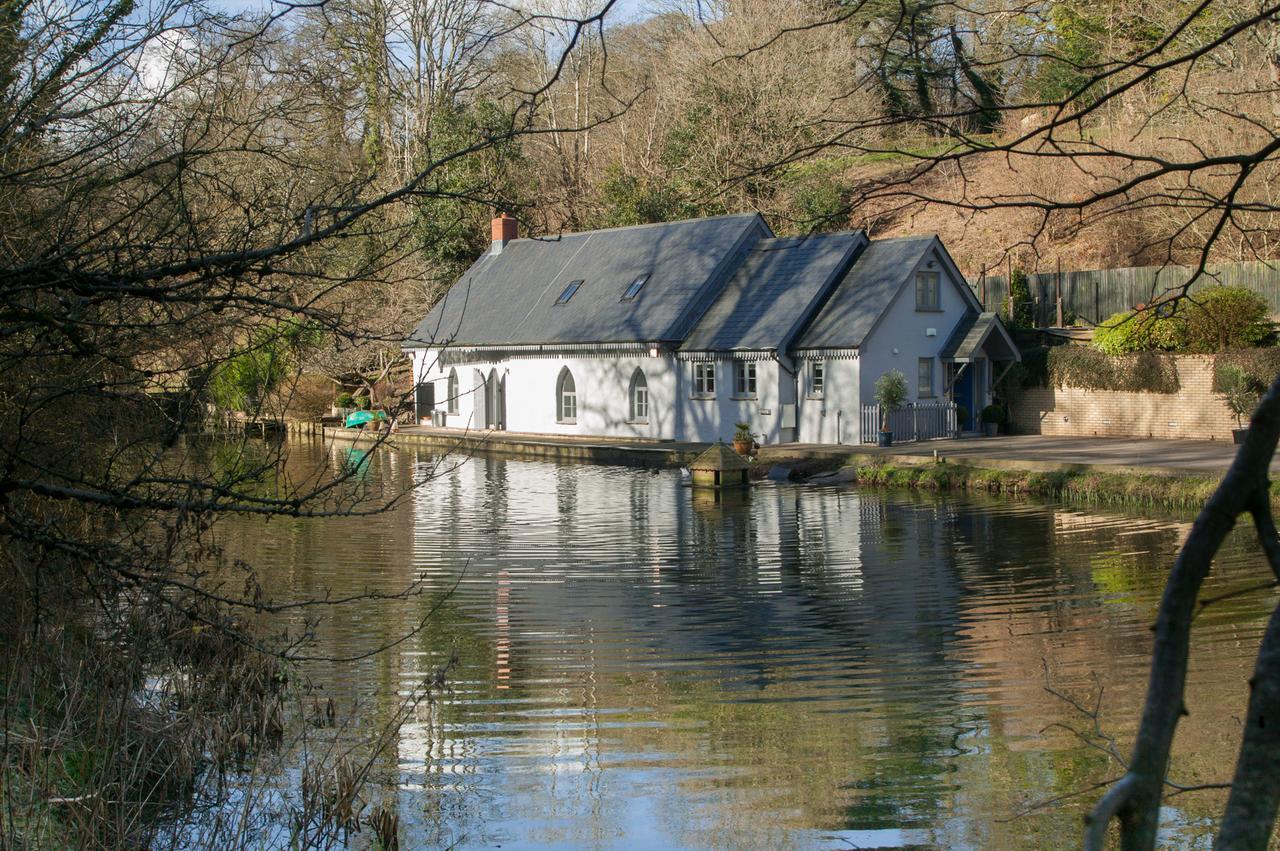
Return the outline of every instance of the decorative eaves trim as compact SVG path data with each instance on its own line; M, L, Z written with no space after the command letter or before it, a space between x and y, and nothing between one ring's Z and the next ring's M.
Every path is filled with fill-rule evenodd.
M814 361L819 360L855 360L859 358L859 350L855 348L820 348L816 349L797 350L792 352L792 357L798 360Z
M777 353L771 350L734 350L712 351L676 351L677 360L691 362L722 361L756 361L777 360Z
M532 359L548 357L605 357L642 354L648 356L654 353L669 353L670 348L657 343L593 343L589 344L548 344L493 346L468 346L446 347L439 353L440 364L448 365L483 362L489 363L517 359Z

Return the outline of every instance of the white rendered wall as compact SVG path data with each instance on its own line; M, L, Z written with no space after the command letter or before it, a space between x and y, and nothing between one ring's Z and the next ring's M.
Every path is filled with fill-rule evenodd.
M858 444L859 437L860 397L860 359L855 356L824 359L824 387L821 397L814 397L810 392L806 361L801 373L798 419L800 428L798 438L800 442L835 444Z
M949 273L947 265L931 251L922 258L920 266L904 270L904 284L886 312L864 341L860 351L861 368L860 387L867 404L874 404L874 382L890 369L897 369L907 378L908 401L942 402L945 386L944 367L937 357L956 325L971 307L958 287L968 287L964 282L955 280ZM915 274L917 270L939 271L940 311L916 311L915 306ZM933 396L921 398L917 391L918 361L922 357L934 357L933 376ZM933 269L926 269L929 259L935 262ZM928 329L934 329L934 336L927 335Z
M514 358L497 362L439 366L434 351L414 350L414 380L436 382L437 409L446 410L447 380L451 368L457 370L459 381L458 413L447 415L449 427L484 429L477 401L484 391L478 388L477 371L487 377L492 369L505 383L505 426L507 431L589 436L632 437L708 442L731 439L737 422L748 422L760 443L779 442L781 414L779 399L794 393L790 375L774 360L756 360L756 397L736 398L734 392L734 361L714 360L716 393L713 399L692 398L692 364L665 353L655 358L639 353L602 356L557 356ZM562 367L573 373L577 396L577 416L574 424L556 421L556 387ZM646 422L629 422L631 378L636 368L644 370L649 392L649 415Z

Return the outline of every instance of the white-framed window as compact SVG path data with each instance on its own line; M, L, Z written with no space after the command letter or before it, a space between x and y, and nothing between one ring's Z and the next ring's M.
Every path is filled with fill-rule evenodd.
M576 424L577 402L576 386L572 374L566 366L560 372L557 382L556 391L556 416L557 422L569 424Z
M649 396L645 374L641 369L637 367L632 376L629 389L629 418L631 422L643 423L648 421L649 411Z
M918 359L918 390L917 395L921 398L934 397L934 359L931 357L923 357Z
M935 311L940 309L939 273L935 271L921 271L916 273L915 285L916 297L916 311Z
M757 394L757 366L755 362L745 361L736 361L735 366L735 375L734 396L741 398L754 398Z
M447 381L447 386L446 409L448 414L455 415L459 414L459 379L456 368L451 368Z
M699 361L692 364L693 376L693 396L698 397L715 397L715 363L710 361Z
M808 396L815 398L819 398L823 396L824 392L824 381L825 365L823 360L812 360L808 362Z

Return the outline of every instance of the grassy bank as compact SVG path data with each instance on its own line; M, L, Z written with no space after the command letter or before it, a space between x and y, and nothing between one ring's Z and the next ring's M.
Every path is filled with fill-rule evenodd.
M1162 476L1083 470L1036 471L986 468L951 462L911 464L832 457L783 463L791 469L791 479L815 482L844 482L871 487L899 487L941 492L970 492L1033 497L1116 507L1152 508L1185 511L1199 510L1217 486L1218 479L1205 476ZM1280 493L1273 483L1273 501Z

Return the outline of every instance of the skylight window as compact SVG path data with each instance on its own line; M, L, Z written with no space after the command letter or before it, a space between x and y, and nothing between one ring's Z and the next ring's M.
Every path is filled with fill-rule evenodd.
M573 280L567 285L554 304L559 305L568 303L584 282L583 280Z
M649 274L647 273L639 276L628 286L621 299L623 301L634 301L649 279Z

